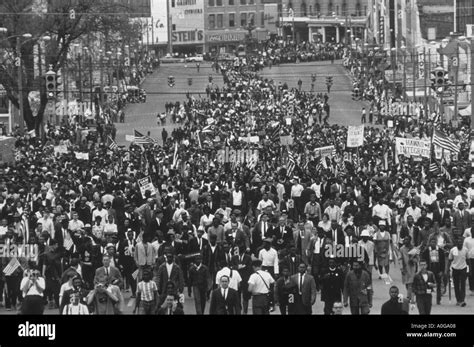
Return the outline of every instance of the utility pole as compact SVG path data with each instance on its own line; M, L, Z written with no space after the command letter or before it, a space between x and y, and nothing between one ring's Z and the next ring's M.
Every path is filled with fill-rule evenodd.
M455 86L454 95L454 120L458 120L458 87L459 57L459 42L456 38L456 55L454 60L453 58L453 64L455 76L454 77Z
M423 67L424 91L424 115L426 118L427 106L427 78L426 59L426 50L424 46L423 48Z
M172 31L172 16L170 10L170 1L172 0L166 0L167 4L167 8L168 24L168 52L171 56L173 52L172 36L173 38Z
M417 69L417 57L418 57L416 48L414 48L413 51L413 60L412 58L413 64L413 102L417 101L416 100L416 87Z
M78 60L79 78L79 89L80 101L83 102L83 84L82 77L81 56L81 52L79 52L78 56Z
M18 61L17 65L18 69L18 82L19 112L19 116L18 123L21 134L24 130L24 115L23 94L22 72L21 44L20 39L20 37L17 37L16 47L17 51L17 57Z
M473 86L474 80L474 38L471 38L470 42L471 66L470 86L471 88L471 125L470 123L471 130L471 135L472 133L473 133L474 125L474 84ZM471 140L472 138L472 134L471 136Z

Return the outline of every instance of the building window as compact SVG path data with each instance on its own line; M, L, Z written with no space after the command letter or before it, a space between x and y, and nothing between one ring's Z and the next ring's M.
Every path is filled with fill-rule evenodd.
M364 16L367 16L367 6L364 6Z
M172 0L171 3L171 7L173 7L174 9L175 5L175 0Z
M263 12L261 12L261 25L259 26L264 27L265 27L265 13Z
M223 1L221 0L216 0L216 6L223 6Z
M240 4L242 5L246 5L246 0L240 0Z
M320 12L320 6L319 2L316 2L315 5L315 10L316 14L318 14L319 16Z
M241 27L246 27L247 25L247 13L241 13L240 16L240 23Z
M361 16L361 7L360 3L357 3L356 6L356 16Z
M347 15L347 4L348 3L344 2L342 4L342 15L345 16Z
M234 5L234 0L229 0L229 5Z
M301 4L301 13L300 15L304 17L308 16L307 15L306 5L303 1Z
M248 4L251 5L255 3L255 0L249 0Z
M215 6L215 4L214 0L209 0L208 5L209 3L210 8L211 7Z
M339 15L339 7L337 4L336 9L336 15Z
M251 26L255 26L255 13L249 13L248 16L248 21Z
M314 14L313 13L313 9L311 5L309 5L309 13L312 17Z
M209 29L215 29L216 22L215 21L215 16L214 14L210 14L209 17Z
M329 2L328 7L328 15L331 16L332 16L333 12L333 6L332 2Z
M234 13L230 13L229 16L229 27L235 27L235 15Z
M223 28L223 14L217 14L217 28Z
M289 14L290 16L291 11L289 11L291 9L293 9L293 5L291 1L288 3L288 15Z
M176 24L172 24L172 30L175 31L176 31Z

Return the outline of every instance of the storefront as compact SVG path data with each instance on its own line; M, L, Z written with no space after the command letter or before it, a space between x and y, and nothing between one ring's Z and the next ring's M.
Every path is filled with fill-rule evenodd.
M224 31L214 31L207 33L206 38L206 52L213 54L231 53L235 53L239 44L245 40L246 34L247 32L243 30L239 30L233 31L226 30Z

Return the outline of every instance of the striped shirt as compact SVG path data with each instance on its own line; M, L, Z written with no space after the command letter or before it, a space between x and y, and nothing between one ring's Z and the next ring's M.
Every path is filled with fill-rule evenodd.
M157 291L157 287L156 283L152 280L148 282L142 281L138 283L138 286L137 290L140 294L141 296L141 300L149 302L154 300L154 292Z

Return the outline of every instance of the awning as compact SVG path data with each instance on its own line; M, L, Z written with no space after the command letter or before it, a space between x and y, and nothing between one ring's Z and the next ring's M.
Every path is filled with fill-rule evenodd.
M468 107L458 112L460 114L458 115L465 116L471 116L472 110L471 112L472 108L471 110L471 105L468 106Z

